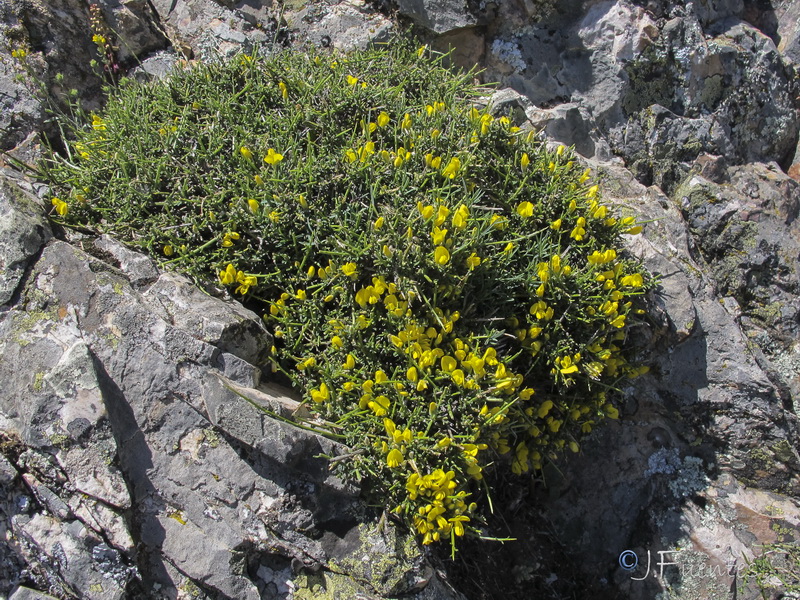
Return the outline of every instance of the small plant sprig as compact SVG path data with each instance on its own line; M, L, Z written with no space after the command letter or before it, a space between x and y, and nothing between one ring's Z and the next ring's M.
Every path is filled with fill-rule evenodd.
M754 581L763 599L772 597L771 593L777 590L787 594L800 594L800 545L796 542L779 541L774 543L763 545L761 554L751 561L747 561L747 565L742 574L742 587L748 585L750 581Z
M120 73L120 66L117 59L117 51L112 42L113 35L103 16L101 7L96 4L89 4L90 20L90 25L92 33L92 42L96 46L99 57L100 55L104 74L113 82ZM93 67L97 62L93 61Z
M394 512L428 544L477 533L486 488L480 484L488 471L503 468L519 474L535 471L564 451L579 452L581 438L605 419L619 417L612 398L621 379L636 377L647 369L627 362L627 333L637 322L651 278L623 249L623 236L639 234L641 226L602 203L598 186L564 146L551 150L534 134L472 105L479 94L470 74L454 74L443 67L442 56L396 44L340 57L288 53L270 57L242 55L228 64L199 65L149 85L123 81L103 112L73 131L66 156L51 155L44 166L58 195L53 201L58 217L111 233L204 282L211 279L263 315L275 335L274 365L301 390L320 427L328 423L355 451L334 463L342 475L363 481L372 498Z

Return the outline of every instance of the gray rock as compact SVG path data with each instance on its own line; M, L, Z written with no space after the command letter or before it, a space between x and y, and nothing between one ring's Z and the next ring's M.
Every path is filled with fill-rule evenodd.
M154 0L151 4L174 47L188 58L196 58L202 60L217 60L230 57L240 52L251 52L255 45L267 45L274 42L280 25L277 21L278 12L263 2L245 3L240 4L254 7L252 11L241 11L225 3L218 3L211 0Z
M760 351L757 355L763 367L774 382L780 386L784 405L791 410L791 398L800 388L798 370L790 359L797 346L800 317L797 296L800 291L800 236L797 217L800 210L800 189L797 182L781 172L777 165L753 164L726 169L718 183L693 174L677 190L675 196L680 205L698 249L707 262L720 294L728 298L745 333Z
M458 29L475 26L478 19L470 13L465 0L446 0L442 1L424 0L398 0L397 4L400 14L413 20L424 27L438 34L446 33Z
M663 184L669 189L682 178L682 172L669 173L662 163L691 162L702 152L724 155L735 162L771 161L786 162L793 157L798 131L792 76L770 39L746 23L729 19L718 22L705 33L696 22L689 19L674 19L665 25L659 38L643 55L627 65L625 69L630 83L621 104L627 119L624 126L611 127L612 144L634 164L652 161L644 169L643 180ZM660 148L653 159L650 151Z
M21 585L20 587L16 588L9 598L9 600L55 600L55 597Z
M800 64L800 20L798 16L800 12L800 3L796 0L783 0L773 3L773 12L766 21L764 30L775 40L779 51L783 56L796 64Z
M10 301L21 282L31 261L39 252L52 235L50 227L41 205L36 198L26 193L12 179L2 178L0 182L0 306Z
M355 49L365 49L373 43L388 42L394 30L391 20L379 13L374 12L363 0L349 0L325 6L321 6L311 3L296 12L291 12L286 15L287 26L293 33L297 42L302 42L321 47L330 47L343 51L349 51Z

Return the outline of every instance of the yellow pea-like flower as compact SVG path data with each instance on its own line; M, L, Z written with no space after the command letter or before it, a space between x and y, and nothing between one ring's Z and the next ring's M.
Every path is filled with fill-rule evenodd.
M517 205L516 211L521 217L525 218L532 217L534 210L534 204L528 201L524 201Z

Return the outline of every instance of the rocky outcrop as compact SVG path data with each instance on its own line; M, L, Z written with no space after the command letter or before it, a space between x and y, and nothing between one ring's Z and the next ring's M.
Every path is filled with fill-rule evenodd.
M151 76L167 71L182 58L211 60L262 44L346 49L386 40L397 27L390 14L412 22L435 48L455 44L454 63L486 66L485 78L507 86L492 98L493 109L576 149L601 176L605 197L648 224L628 249L660 277L644 326L636 332L651 373L623 384L621 417L583 442L581 454L544 471L545 486L508 484L510 510L487 525L487 536L519 538L513 543L464 549L462 561L438 563L331 474L327 458L348 452L324 436L289 423L301 406L272 380L267 360L271 342L259 318L235 303L215 298L114 240L52 230L45 215L50 198L19 174L7 169L0 180L0 496L0 596L71 598L289 598L362 597L460 598L441 577L445 569L470 598L587 595L597 598L758 598L756 586L742 583L742 570L764 544L796 540L800 522L799 393L800 194L794 156L798 141L798 2L588 0L496 2L287 2L282 13L268 2L153 1L148 3L99 1L105 24L119 35L119 62L136 55ZM98 106L99 81L88 66L94 52L87 8L74 0L15 0L0 7L5 44L29 49L26 65L58 96L74 86L88 109ZM8 59L0 67L2 146L21 158L34 154L44 112L33 87L14 78L21 66ZM656 578L660 557L676 563Z

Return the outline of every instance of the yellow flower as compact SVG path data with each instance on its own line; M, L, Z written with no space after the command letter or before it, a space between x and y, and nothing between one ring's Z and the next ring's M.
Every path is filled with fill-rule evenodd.
M417 203L417 208L420 213L425 220L429 220L433 216L434 212L434 207L431 205L424 205L420 202Z
M68 211L68 204L64 201L56 197L52 198L52 204L54 207L57 214L61 216L65 216Z
M278 211L274 210L269 213L268 217L272 223L278 223L280 219L280 214Z
M385 112L381 112L378 116L376 121L378 126L378 127L382 128L389 124L390 120L390 116Z
M434 259L436 263L443 266L447 264L450 260L450 254L446 247L442 246L437 246L434 252Z
M346 80L348 85L352 87L355 87L358 83L359 81L357 77L351 75L347 75Z
M350 262L344 264L340 269L344 275L349 277L354 278L357 272L357 267L356 263Z
M451 372L455 370L457 365L457 362L452 356L446 355L441 358L440 364L441 362L441 369L446 372Z
M387 464L390 468L394 468L400 466L404 460L402 453L396 448L391 450L387 456Z
M341 337L334 335L331 339L331 343L334 347L338 348L342 348L343 346L343 342L341 338Z
M355 366L355 358L352 354L348 354L346 358L345 362L342 367L346 370L352 370Z
M224 247L229 247L233 246L234 241L239 240L241 235L236 232L228 232L224 234L222 243L220 244Z
M240 147L240 152L243 157L248 160L252 160L253 155L250 149L245 146Z
M275 165L283 160L283 155L277 152L273 148L269 148L267 152L267 156L264 157L264 162L270 165Z
M383 216L381 216L376 219L373 225L373 229L376 231L380 230L383 226L385 222L385 220Z
M478 266L479 266L481 262L481 258L477 254L473 252L466 260L467 266L470 271L474 270Z
M278 86L282 95L283 99L287 99L288 97L288 90L286 84L283 82L279 82Z
M440 245L445 243L446 238L448 231L446 228L442 229L437 226L434 226L431 235L432 240L435 245Z
M260 206L259 202L257 200L253 199L248 199L247 204L248 202L248 207L251 213L256 214L258 214Z
M524 201L517 205L516 211L521 217L526 218L533 216L534 206L530 201Z
M236 276L236 282L240 284L234 292L239 294L244 295L248 292L249 288L257 284L257 277L250 275L246 275L241 271L237 271Z
M219 276L220 282L224 285L228 285L234 283L237 273L235 267L229 263L225 270L219 272Z
M528 166L529 168L530 161L529 157L527 153L523 153L522 158L521 156L520 162L521 168L523 172L527 170Z
M453 227L458 230L462 230L466 228L469 216L469 210L464 204L460 204L457 208L452 219Z
M461 161L456 157L452 157L448 163L442 170L442 176L450 179L454 179L460 171L461 167Z
M99 131L104 131L107 129L105 124L102 118L97 115L92 115L92 128Z
M257 185L264 185L264 182L261 176L257 174L254 176L254 180Z
M574 373L578 371L577 365L573 362L573 358L568 355L560 358L556 358L555 362L560 369L560 374L569 374Z
M330 393L327 386L323 381L318 389L312 389L310 393L312 400L316 403L322 403L330 399Z
M502 230L506 228L508 223L505 217L497 215L492 215L490 219L490 224L492 228L498 230Z

